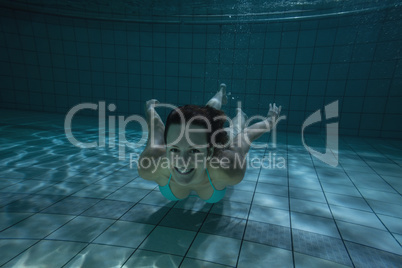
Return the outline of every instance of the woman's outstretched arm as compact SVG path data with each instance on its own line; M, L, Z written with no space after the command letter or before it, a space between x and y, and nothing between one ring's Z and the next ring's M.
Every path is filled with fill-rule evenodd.
M153 99L146 102L146 112L145 110L148 126L148 138L147 147L151 147L151 149L153 149L159 147L164 147L165 145L164 136L165 126L162 120L159 115L156 111L154 106L160 102L155 99Z
M230 146L227 150L223 150L220 156L220 159L227 159L228 164L229 162L228 168L224 169L224 174L222 176L228 185L234 185L241 182L244 176L246 170L247 164L245 160L247 154L251 146L252 142L259 138L265 133L269 131L274 127L279 116L281 110L281 106L277 107L275 104L273 105L270 104L270 108L267 117L263 120L248 127L243 129L236 137L234 137Z
M236 150L236 151L244 156L246 155L250 148L252 143L264 134L270 131L274 128L281 111L281 106L277 107L274 102L274 104L269 104L270 109L269 110L267 117L263 120L243 129L243 131L239 133L237 137L234 138L232 148Z
M159 103L157 100L153 99L146 102L145 113L146 113L148 128L148 138L146 146L144 150L141 154L139 160L138 171L140 176L145 179L149 180L153 180L158 178L159 174L155 172L156 168L155 163L158 163L157 159L166 154L166 148L164 138L164 134L165 126L159 115L155 109L155 104Z

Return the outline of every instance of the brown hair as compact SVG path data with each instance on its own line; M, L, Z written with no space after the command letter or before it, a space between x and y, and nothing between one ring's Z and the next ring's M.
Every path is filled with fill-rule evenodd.
M225 113L222 111L209 106L186 105L177 108L171 111L167 118L166 123L164 135L165 142L166 144L167 133L169 128L171 124L181 124L181 118L180 114L182 114L184 118L184 123L188 123L192 118L197 117L201 117L206 119L210 123L211 127L211 131L207 133L207 139L210 147L212 144L212 136L216 131L220 131L214 137L214 144L225 145L228 141L228 137L227 132L223 130L223 128L225 121ZM204 119L195 118L192 122L193 124L207 128L208 128L207 123Z

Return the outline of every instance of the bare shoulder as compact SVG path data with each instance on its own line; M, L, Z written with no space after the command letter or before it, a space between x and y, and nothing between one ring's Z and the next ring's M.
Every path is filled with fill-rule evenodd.
M228 150L223 150L216 154L210 160L208 164L208 169L210 174L219 185L234 185L240 183L244 176L246 169L246 162L242 155L233 150L227 149Z
M159 184L164 182L165 178L169 176L169 171L165 167L168 165L163 161L167 161L166 156L166 148L146 148L139 157L137 165L139 174L143 179L157 182Z

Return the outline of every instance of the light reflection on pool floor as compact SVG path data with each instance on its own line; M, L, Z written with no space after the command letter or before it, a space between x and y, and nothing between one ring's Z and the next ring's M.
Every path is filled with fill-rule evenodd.
M104 148L81 149L70 144L63 131L64 116L29 112L3 110L0 122L1 161L0 188L0 266L9 267L264 267L398 267L402 262L402 167L402 141L344 137L340 139L339 166L331 167L312 156L305 150L297 133L278 133L277 148L252 149L248 159L265 159L265 166L250 167L241 183L229 188L223 201L212 205L195 198L177 202L164 200L155 184L140 178L135 168L130 168L129 153L140 153L142 148L126 150L126 159L120 162L118 148ZM80 142L92 142L98 139L97 119L81 117L75 122L73 134ZM307 144L323 152L324 138L318 135L306 135ZM138 140L142 134L131 128L127 133L127 140ZM283 158L287 168L280 168L272 163Z

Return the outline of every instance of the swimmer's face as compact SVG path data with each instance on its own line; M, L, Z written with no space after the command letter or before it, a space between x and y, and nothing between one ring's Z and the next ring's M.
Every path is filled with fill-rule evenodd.
M170 171L175 181L179 184L183 186L196 183L202 178L202 174L204 173L206 160L209 152L208 147L206 128L196 125L190 125L187 129L189 130L186 138L186 127L179 124L171 124L166 135L167 149L167 155L170 160Z

